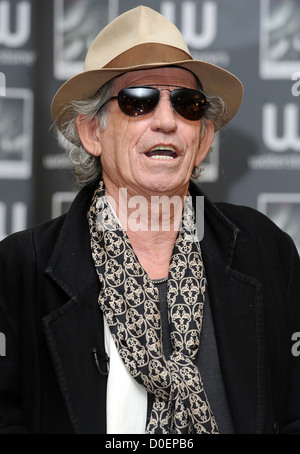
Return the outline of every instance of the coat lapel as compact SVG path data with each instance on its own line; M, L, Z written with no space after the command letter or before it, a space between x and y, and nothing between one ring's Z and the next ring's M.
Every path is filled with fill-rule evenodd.
M104 358L103 345L101 341L101 335L103 331L102 318L97 304L98 286L96 285L85 289L81 295L72 299L58 310L43 318L44 331L51 357L55 368L56 374L69 416L75 433L84 434L90 434L105 433L106 427L106 375L100 374L95 364L93 351L95 347L98 353L98 359Z
M67 216L62 230L45 273L66 293L66 303L43 318L43 328L50 354L55 368L56 374L69 416L75 433L105 433L106 427L106 375L99 373L95 363L93 349L96 348L99 361L104 358L103 331L103 320L97 302L99 291L99 281L95 272L90 251L89 236L86 213L92 190L86 188L77 196Z
M205 204L205 217L204 238L201 243L204 264L208 285L209 298L212 311L222 373L236 433L261 433L263 429L265 400L264 383L264 350L262 300L262 286L256 277L249 276L239 272L239 268L234 261L234 257L239 255L237 243L240 233L236 226L231 223L207 198Z
M259 433L263 431L264 401L263 385L264 381L262 356L263 352L263 345L262 341L263 331L261 305L261 288L258 282L238 273L233 270L220 267L205 254L203 255L208 283L208 291L211 304L221 368L226 391L230 406L236 433Z

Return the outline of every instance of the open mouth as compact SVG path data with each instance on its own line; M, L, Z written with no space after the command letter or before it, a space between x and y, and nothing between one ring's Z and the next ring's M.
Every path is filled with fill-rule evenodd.
M170 160L175 159L178 155L176 152L174 147L170 146L167 146L159 145L148 151L150 152L145 153L147 157L149 157L153 159Z

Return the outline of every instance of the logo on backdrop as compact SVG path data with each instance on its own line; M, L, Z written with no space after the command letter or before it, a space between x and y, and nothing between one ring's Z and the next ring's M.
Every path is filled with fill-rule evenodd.
M188 46L195 49L201 49L209 47L215 40L217 33L217 4L213 1L205 1L199 8L202 8L201 17L201 32L198 31L198 4L194 1L182 1L180 7L181 24L180 28L184 38ZM174 23L176 23L176 2L172 1L161 1L161 13Z
M300 254L300 231L299 227L300 223L300 193L261 193L258 197L258 201L257 206L258 210L265 214L279 227L292 237Z
M291 0L287 1L277 0L261 0L260 27L260 76L264 79L290 79L292 73L299 70L300 64L300 5L299 0Z
M263 106L263 139L265 144L271 151L278 152L283 152L287 150L292 150L300 152L300 147L299 126L300 122L299 111L299 106L294 103L289 103L283 106L283 116L282 121L283 131L280 136L278 131L279 121L279 110L275 104L271 103L268 103Z
M32 146L33 124L33 94L31 90L22 88L7 88L5 97L0 97L0 179L26 179L30 178L32 171Z
M54 77L59 80L64 80L82 71L86 53L93 40L100 30L106 26L108 22L118 15L118 3L114 0L106 0L99 2L99 0L87 0L83 2L60 0L54 0Z
M75 192L67 191L59 191L61 192L57 192L53 193L52 198L52 207L51 214L52 218L58 217L59 216L67 212L71 205L74 199L76 194Z
M292 170L296 169L300 169L300 126L299 128L300 120L299 102L290 102L279 107L273 103L267 103L262 106L262 137L264 144L272 153L250 156L248 160L249 167L254 170L263 169L288 169ZM300 95L300 72L295 72L290 77L292 81L291 91L291 95L295 98Z
M21 1L16 4L16 7L13 7L9 1L2 1L0 4L0 44L1 44L7 47L15 48L22 47L27 41L30 35L31 23L31 6L30 2L26 1ZM15 15L14 21L16 25L14 32L11 27L12 19L11 15Z
M27 224L27 205L23 202L14 202L9 208L8 205L10 205L3 202L0 202L0 241L10 234L15 232L20 231L25 229Z
M32 14L32 7L30 1L17 1L14 5L9 1L0 1L0 46L3 46L0 51L0 64L5 65L10 65L15 66L19 65L32 66L36 60L36 51L21 49L27 45L31 38L32 22L31 16Z

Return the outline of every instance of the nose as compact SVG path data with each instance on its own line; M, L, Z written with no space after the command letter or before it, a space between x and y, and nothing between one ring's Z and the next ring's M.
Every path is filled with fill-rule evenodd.
M152 114L152 118L151 125L152 130L159 131L167 133L175 132L178 127L177 121L176 114L170 102L170 94L168 90L160 90L160 98L159 102L157 106Z

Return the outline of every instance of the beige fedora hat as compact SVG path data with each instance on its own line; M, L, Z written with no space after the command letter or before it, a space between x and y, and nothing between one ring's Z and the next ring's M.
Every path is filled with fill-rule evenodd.
M161 14L148 7L140 6L126 12L115 19L104 28L93 41L87 53L84 66L84 71L65 82L55 95L52 102L51 111L53 119L59 129L68 119L68 111L67 106L70 101L87 99L95 94L98 89L110 80L126 72L135 70L176 65L193 72L201 82L205 92L222 97L227 107L227 116L226 123L232 119L239 109L243 95L243 87L239 79L227 71L213 64L203 61L193 60L185 42L178 28Z

